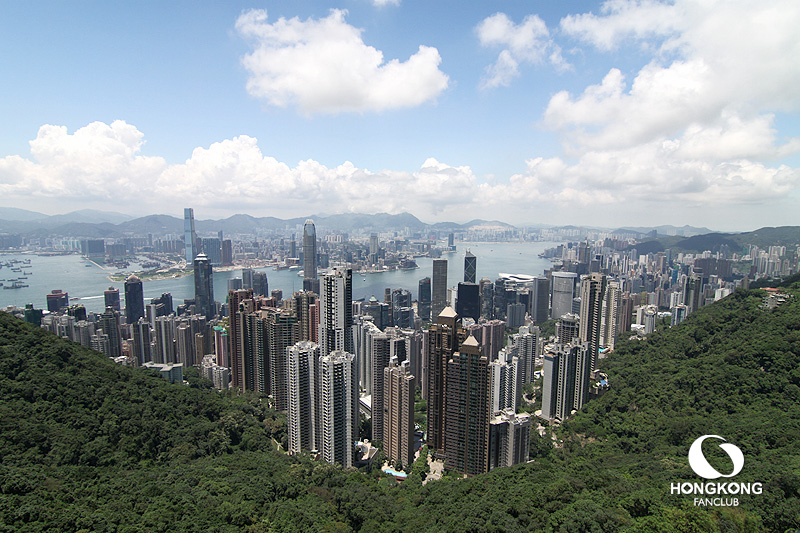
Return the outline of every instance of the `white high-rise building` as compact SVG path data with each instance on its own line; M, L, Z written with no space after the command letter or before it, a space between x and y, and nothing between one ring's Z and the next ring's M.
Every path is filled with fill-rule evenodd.
M499 359L489 363L490 379L490 416L509 408L516 412L517 404L519 377L519 359L513 356L510 361ZM500 351L502 357L503 350Z
M603 304L601 319L600 344L601 347L607 347L613 350L615 345L618 327L618 320L621 307L621 290L619 282L615 281L608 281Z
M353 333L352 304L352 269L336 269L334 273L323 276L320 285L320 299L321 307L320 314L319 333L320 355L327 355L334 351L345 351L352 354L354 352Z
M357 378L357 369L354 355L340 350L336 350L319 357L321 428L321 442L318 446L324 460L330 463L340 463L344 468L353 466L355 445L359 438L359 410Z
M317 450L318 446L316 441L318 432L317 423L319 418L317 410L317 365L319 354L319 346L311 341L301 341L288 349L288 374L289 406L288 413L289 453Z

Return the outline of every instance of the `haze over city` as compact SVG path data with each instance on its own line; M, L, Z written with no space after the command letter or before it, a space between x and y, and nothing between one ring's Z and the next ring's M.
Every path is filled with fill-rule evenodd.
M3 205L54 214L81 209L101 209L139 216L158 212L180 217L183 206L194 205L198 218L223 218L237 213L288 218L316 213L411 213L427 222L496 219L515 224L591 224L609 227L672 224L736 230L792 224L798 203L800 132L798 117L800 74L800 5L791 1L753 2L509 2L475 3L347 0L341 3L222 2L119 5L48 2L5 4L0 22L0 65L7 83L0 85L0 190Z

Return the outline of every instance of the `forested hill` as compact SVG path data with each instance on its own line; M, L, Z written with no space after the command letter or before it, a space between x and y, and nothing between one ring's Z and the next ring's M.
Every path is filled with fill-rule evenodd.
M274 442L285 439L285 422L266 408L260 398L246 395L236 397L203 388L203 380L193 380L193 386L171 385L144 370L119 367L102 356L0 313L0 531L382 531L772 531L782 533L800 523L800 293L773 310L762 308L763 291L739 292L692 315L680 326L639 341L624 340L604 365L613 388L557 431L559 447L551 448L548 439L533 438L534 462L462 480L451 477L422 486L416 473L400 485L377 472L348 471L275 452ZM742 496L738 507L694 507L691 496L670 495L670 483L703 481L688 468L687 453L692 441L703 434L721 435L744 452L744 469L731 481L764 483L763 494ZM721 471L731 471L724 458L707 451L709 461Z

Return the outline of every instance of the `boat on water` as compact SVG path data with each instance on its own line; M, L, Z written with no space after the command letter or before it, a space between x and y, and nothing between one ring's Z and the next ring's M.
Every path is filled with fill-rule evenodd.
M30 286L28 285L18 281L14 281L11 285L5 285L4 284L3 289L9 290L7 289L16 289L28 287Z

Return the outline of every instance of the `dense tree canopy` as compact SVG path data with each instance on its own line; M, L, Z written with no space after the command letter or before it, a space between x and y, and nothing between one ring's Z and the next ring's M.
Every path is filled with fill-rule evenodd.
M771 310L762 307L763 291L741 291L693 314L679 326L641 340L623 340L604 364L613 388L554 431L558 445L550 450L549 437L534 437L535 462L465 479L451 476L421 485L426 466L414 464L411 477L400 485L378 471L364 473L277 452L275 444L285 440L285 420L257 396L218 393L194 378L191 386L172 385L147 370L122 367L95 353L0 313L0 531L376 531L783 531L800 527L800 325L800 295ZM690 496L670 495L669 482L698 481L686 459L690 443L703 434L721 435L743 450L746 465L735 481L764 483L763 495L742 496L738 507L695 507ZM709 452L709 460L723 471L726 458Z

